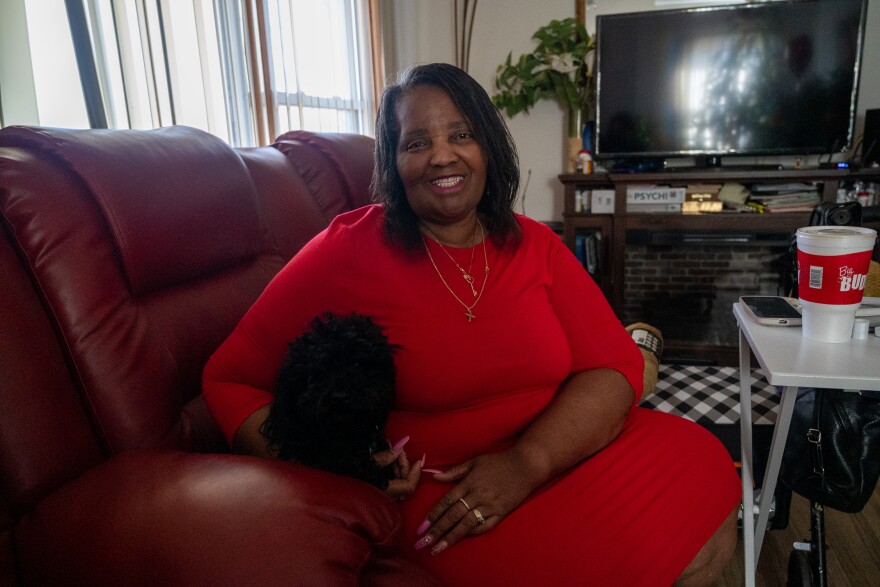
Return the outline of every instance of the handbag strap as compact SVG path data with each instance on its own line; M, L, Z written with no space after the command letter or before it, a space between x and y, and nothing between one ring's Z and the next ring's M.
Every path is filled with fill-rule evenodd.
M811 426L808 430L807 435L807 440L814 449L810 452L813 472L819 476L823 490L827 490L823 455L822 450L822 433L820 427L823 392L822 388L816 388L815 392Z

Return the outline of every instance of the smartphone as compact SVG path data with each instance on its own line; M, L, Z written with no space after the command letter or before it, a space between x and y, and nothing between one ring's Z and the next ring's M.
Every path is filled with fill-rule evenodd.
M789 326L800 325L802 321L800 306L797 299L779 296L741 296L740 301L745 311L759 324L781 326Z

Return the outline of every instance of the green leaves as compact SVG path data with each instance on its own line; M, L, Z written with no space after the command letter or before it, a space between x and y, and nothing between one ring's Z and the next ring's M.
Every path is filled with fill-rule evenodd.
M538 29L532 38L538 42L534 52L521 55L514 63L511 53L496 70L495 87L497 92L493 97L493 103L510 117L522 112L526 113L541 99L556 99L569 111L592 109L593 84L592 59L595 46L595 38L589 35L584 27L571 17L561 20L554 20Z

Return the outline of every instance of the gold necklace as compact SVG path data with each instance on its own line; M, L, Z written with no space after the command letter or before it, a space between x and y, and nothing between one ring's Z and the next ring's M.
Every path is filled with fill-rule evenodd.
M464 279L470 287L473 295L476 299L478 293L474 287L474 278L470 273L472 269L478 228L482 228L478 220L477 224L475 226L472 240L470 264L467 271L464 270L452 256L437 236L427 225L423 225L426 231L428 231L433 238L452 262L460 271Z
M439 269L431 254L425 237L422 235L423 244L433 267L446 288L450 293L466 310L465 315L469 323L476 317L472 309L477 305L485 289L488 278L489 271L488 260L485 241L485 234L479 219L477 220L481 235L485 266L485 276L480 290L476 295L473 304L468 305L460 299L446 281ZM438 245L442 246L438 241Z

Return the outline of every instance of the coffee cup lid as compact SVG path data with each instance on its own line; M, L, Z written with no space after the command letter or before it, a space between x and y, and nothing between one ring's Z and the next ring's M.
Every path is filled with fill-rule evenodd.
M807 244L818 247L841 248L854 248L858 250L869 250L873 248L877 233L872 229L864 227L846 226L810 226L797 229L796 235L799 244Z

